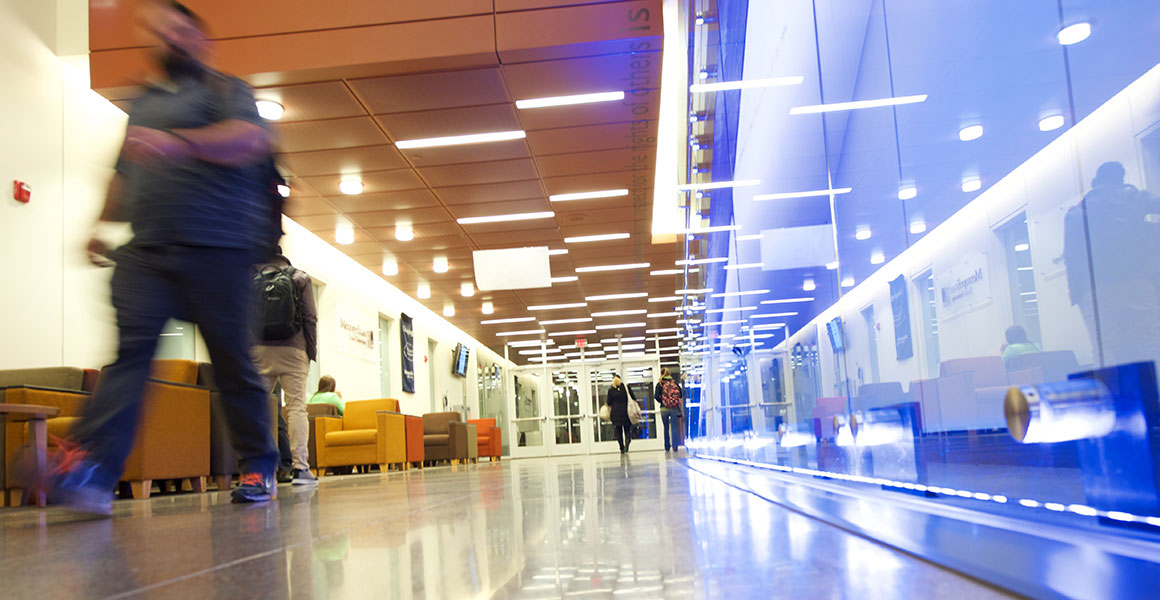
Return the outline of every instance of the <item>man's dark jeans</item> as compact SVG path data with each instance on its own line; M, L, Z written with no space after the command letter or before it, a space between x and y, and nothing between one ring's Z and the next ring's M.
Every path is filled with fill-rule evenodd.
M210 355L231 435L243 471L273 475L279 457L271 432L268 396L252 360L253 253L237 249L183 246L125 247L114 252L116 264L111 283L113 304L120 333L117 360L107 367L74 435L99 466L95 484L112 488L119 480L135 439L145 385L162 329L170 318L193 322L199 327Z

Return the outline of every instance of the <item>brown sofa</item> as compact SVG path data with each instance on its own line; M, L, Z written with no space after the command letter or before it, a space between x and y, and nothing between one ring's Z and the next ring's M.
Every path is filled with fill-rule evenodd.
M461 421L461 416L457 411L423 414L424 446L425 461L430 462L447 460L456 465L459 461L468 459L468 437L467 424Z

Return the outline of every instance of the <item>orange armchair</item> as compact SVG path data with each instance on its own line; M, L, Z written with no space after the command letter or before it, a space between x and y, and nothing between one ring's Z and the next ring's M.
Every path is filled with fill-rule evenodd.
M369 465L377 464L384 473L392 464L401 468L407 461L405 416L398 414L398 401L393 399L377 399L346 402L343 418L327 417L315 418L316 436L316 456L319 475L323 475L328 467Z
M477 428L478 442L478 453L479 457L488 457L490 461L500 460L502 452L502 446L501 429L495 425L495 419L477 419L468 421L469 424L475 424Z

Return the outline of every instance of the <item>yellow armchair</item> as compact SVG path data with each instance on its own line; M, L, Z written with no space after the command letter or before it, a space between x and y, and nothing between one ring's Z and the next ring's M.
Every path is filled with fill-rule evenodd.
M315 419L316 434L315 438L318 475L323 475L328 467L378 465L384 473L392 464L400 468L406 463L405 417L398 413L398 403L395 399L357 400L346 403L343 418L319 417Z

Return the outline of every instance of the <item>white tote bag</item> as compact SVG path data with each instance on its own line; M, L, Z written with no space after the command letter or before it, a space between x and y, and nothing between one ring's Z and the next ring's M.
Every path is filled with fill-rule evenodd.
M627 407L627 411L630 422L634 425L638 425L641 421L642 418L640 405L633 397L630 389L626 384L625 388L628 398Z

